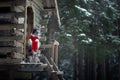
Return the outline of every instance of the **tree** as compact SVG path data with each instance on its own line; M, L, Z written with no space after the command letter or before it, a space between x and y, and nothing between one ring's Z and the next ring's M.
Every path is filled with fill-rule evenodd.
M97 68L98 68L97 65L100 65L101 71L105 73L103 73L104 78L103 78L104 80L106 75L105 64L106 56L110 55L112 53L116 50L116 47L118 50L118 44L120 44L119 30L118 28L119 26L118 21L120 18L119 12L120 10L118 6L118 0L115 1L111 0L71 0L58 0L59 2L59 8L61 17L62 25L60 28L65 35L64 37L68 38L69 36L70 40L69 40L72 45L74 45L73 52L75 52L78 54L77 58L79 59L79 63L78 68L79 66L78 72L79 70L78 74L76 74L76 76L79 79L86 79L82 77L87 74L83 71L90 72L90 73L88 74L92 80L96 80L99 75L96 73L98 73ZM85 52L86 46L88 50L90 50L89 47L93 48L91 52L90 53L89 51ZM87 54L85 56L85 53L93 54L94 55L90 58ZM87 68L88 71L84 70L86 69L84 64L86 64ZM87 63L83 62L88 59ZM79 77L77 75L80 75L82 76L80 77ZM70 48L68 47L70 46L66 47L64 48ZM94 70L93 73L91 71L92 70ZM117 31L117 36L116 33L116 29ZM92 73L92 75L90 75L91 73ZM65 44L64 42L63 44ZM67 43L66 45L68 45ZM91 59L91 63L90 61ZM75 69L74 71L76 71ZM60 35L61 37L61 34ZM88 46L89 45L91 46ZM102 71L103 70L105 71ZM91 77L92 76L94 77Z

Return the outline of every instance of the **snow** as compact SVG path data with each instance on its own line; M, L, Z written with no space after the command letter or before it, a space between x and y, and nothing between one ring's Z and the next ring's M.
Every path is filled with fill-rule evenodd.
M88 38L89 43L90 42L92 42L94 41L90 38Z
M87 1L89 0L84 0L84 1L87 5Z
M86 34L82 33L77 36L86 36Z
M91 41L93 40L88 38L88 40L82 40L82 42L89 43L93 42Z
M84 12L85 15L89 17L90 16L93 14L91 13L84 8L82 8L79 6L75 5L76 8L81 11Z
M67 33L66 36L71 37L72 35Z

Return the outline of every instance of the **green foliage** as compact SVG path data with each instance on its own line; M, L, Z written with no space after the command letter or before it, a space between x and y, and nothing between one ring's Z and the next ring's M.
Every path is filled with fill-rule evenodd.
M59 34L57 37L58 41L61 42L60 48L61 58L68 59L69 59L73 56L71 55L77 51L79 52L81 45L90 45L88 46L87 46L89 54L93 54L94 52L94 50L95 46L97 50L96 51L97 58L98 60L114 52L119 47L120 43L120 28L120 24L118 20L120 20L120 10L119 8L120 6L116 1L112 0L58 0L59 4L59 8L61 19L62 24L61 28L62 32L59 32ZM66 34L70 34L72 36L66 36ZM85 34L85 36L81 36L81 34ZM91 40L91 41L88 40L92 39Z

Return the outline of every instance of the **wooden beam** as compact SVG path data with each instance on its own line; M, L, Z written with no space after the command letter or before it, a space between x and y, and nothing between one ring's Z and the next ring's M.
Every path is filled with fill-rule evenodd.
M50 62L49 61L45 55L44 58L46 62L47 63L50 70L50 71L54 71L53 67L52 67Z
M54 58L53 58L56 65L58 65L58 45L54 45Z
M14 16L19 17L24 17L25 16L25 12L13 12Z
M17 6L13 7L12 11L19 12L24 12L25 11L25 7L23 6Z
M37 5L39 8L39 9L43 10L43 5L41 1L42 0L33 0L33 4L34 2L36 6Z
M10 7L12 4L12 2L0 2L0 7Z
M21 41L22 40L23 42L23 35L18 35L20 36L8 36L4 37L6 36L0 37L0 41L15 41L13 40Z
M56 11L58 23L60 27L61 24L60 17L59 13L57 0L54 0L55 2Z
M52 46L52 44L45 44L47 45L42 45L39 47L44 48L51 48Z
M15 59L7 58L5 59L0 59L0 65L7 64L11 64L20 63L21 61L21 59Z
M20 5L25 6L27 2L25 1L27 0L15 0L14 4L15 6L19 6Z
M23 35L23 32L22 32L18 30L10 29L12 30L0 30L0 34L1 38L3 36L18 36Z
M3 2L0 2L0 7L10 7L14 5L15 6L17 6L22 5L22 6L26 5L26 0L17 0L13 1Z
M55 63L53 59L51 57L50 61L51 60L53 67L54 65L55 72L56 70L58 75L62 75L63 73L63 71L60 71L58 67Z
M23 58L23 54L21 53L16 53L16 52L12 54L12 59L22 59Z
M13 47L17 47L24 46L22 45L24 44L19 42L15 40L13 41L0 41L0 46L3 47L11 46Z
M8 30L16 28L17 29L23 29L24 28L24 24L5 24L3 25L4 24L0 25L0 30Z
M25 13L24 15L24 12L11 12L9 13L0 13L0 19L5 19L3 18L7 19L5 18L9 19L15 17L13 16L20 17L24 17Z
M2 54L11 52L10 53L16 52L23 53L23 47L0 47L0 53Z
M15 30L13 34L16 36L23 36L24 34L24 33L18 30Z

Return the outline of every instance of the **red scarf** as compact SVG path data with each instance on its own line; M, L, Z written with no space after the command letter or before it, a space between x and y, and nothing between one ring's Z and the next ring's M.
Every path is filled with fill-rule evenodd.
M30 35L29 40L30 38L32 42L32 46L31 46L33 51L36 52L38 51L38 42L35 40L39 39L38 36L32 35Z

